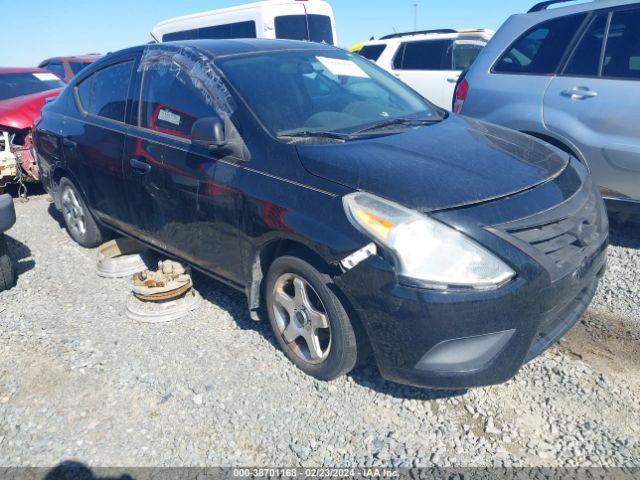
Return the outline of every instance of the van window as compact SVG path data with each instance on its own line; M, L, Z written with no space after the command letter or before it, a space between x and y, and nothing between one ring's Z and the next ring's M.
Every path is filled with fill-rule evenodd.
M427 40L425 41L417 41L404 43L399 50L394 61L394 68L398 70L447 70L451 69L451 52L450 47L453 41L449 40Z
M614 12L609 31L603 67L602 76L612 78L640 78L640 9L629 10Z
M190 139L192 125L198 119L216 115L214 108L209 105L201 92L196 89L187 74L182 71L176 73L166 68L159 68L146 71L143 78L142 99L140 111L140 126L151 130L185 139Z
M467 70L471 66L486 44L486 42L479 40L459 40L453 43L452 64L452 70Z
M123 122L125 118L125 110L133 64L132 60L131 61L115 64L98 71L82 82L77 88L78 95L82 107L87 113L117 121Z
M363 47L358 53L359 55L372 61L377 61L385 50L387 45L381 44L377 45L368 45Z
M570 61L565 69L564 74L571 76L597 76L599 73L599 69L603 43L607 26L608 14L604 13L597 16L580 41Z
M320 43L332 44L334 43L331 19L329 16L309 14L310 15L288 15L276 17L275 22L276 38L283 39L309 41Z
M585 19L587 14L578 14L554 19L543 23L533 28L518 39L494 67L495 73L532 74L546 75L554 73L558 67L564 53L579 28Z
M244 38L257 38L256 27L255 21L247 21L228 24L220 25L166 34L162 37L164 42L173 41L201 39L221 39Z

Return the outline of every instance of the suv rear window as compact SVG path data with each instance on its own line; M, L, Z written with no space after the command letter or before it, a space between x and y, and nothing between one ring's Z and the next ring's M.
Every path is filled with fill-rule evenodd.
M557 69L567 47L586 18L587 14L578 14L554 19L535 26L518 39L500 59L493 69L495 73L534 74L544 75L554 73Z
M465 70L469 68L486 45L486 42L482 40L458 40L453 44L452 67L453 70Z
M368 45L363 47L358 53L359 55L372 61L377 61L385 50L387 45L380 44L378 45Z
M451 70L451 50L452 40L426 40L420 41L406 42L402 44L394 60L394 69L399 70Z

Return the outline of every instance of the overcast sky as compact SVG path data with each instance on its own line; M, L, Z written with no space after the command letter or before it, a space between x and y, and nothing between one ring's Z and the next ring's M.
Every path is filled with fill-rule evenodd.
M5 22L0 30L0 66L35 66L43 59L53 56L114 51L127 47L145 43L152 27L159 21L176 16L246 3L241 0L96 0L92 1L48 0L0 0L0 10L16 14L19 3L19 15ZM340 46L348 47L372 36L378 37L392 32L412 30L414 21L414 3L418 3L418 25L419 29L440 28L486 28L497 29L511 14L526 12L536 0L330 0L335 12Z

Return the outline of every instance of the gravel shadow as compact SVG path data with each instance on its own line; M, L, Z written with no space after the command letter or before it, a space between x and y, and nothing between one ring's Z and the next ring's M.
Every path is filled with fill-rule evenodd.
M47 210L49 214L52 218L58 225L61 229L65 229L66 227L65 226L64 219L61 212L57 210L54 203L50 203Z
M610 239L611 245L625 248L638 249L640 250L640 223L622 222L614 219L610 223Z
M50 470L43 479L46 480L133 480L134 477L126 473L119 476L98 476L86 465L82 463L73 461L65 461ZM111 469L103 469L107 474Z
M35 261L32 257L31 249L28 246L5 233L4 236L9 255L12 259L15 265L16 274L19 276L35 268Z

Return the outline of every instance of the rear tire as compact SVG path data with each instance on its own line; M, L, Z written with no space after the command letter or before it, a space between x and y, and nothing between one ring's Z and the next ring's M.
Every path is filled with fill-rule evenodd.
M105 242L105 233L97 223L77 189L69 179L63 177L59 182L60 200L62 207L62 212L66 228L69 234L76 243L86 248L94 248Z
M15 286L16 282L16 273L11 259L7 253L4 235L0 234L0 292L3 291L8 290Z
M318 271L310 262L296 256L283 256L274 261L268 272L265 293L270 322L279 345L289 359L305 373L322 381L331 381L351 371L356 364L358 351L356 335L346 310L339 299L330 288L333 284L331 277Z

